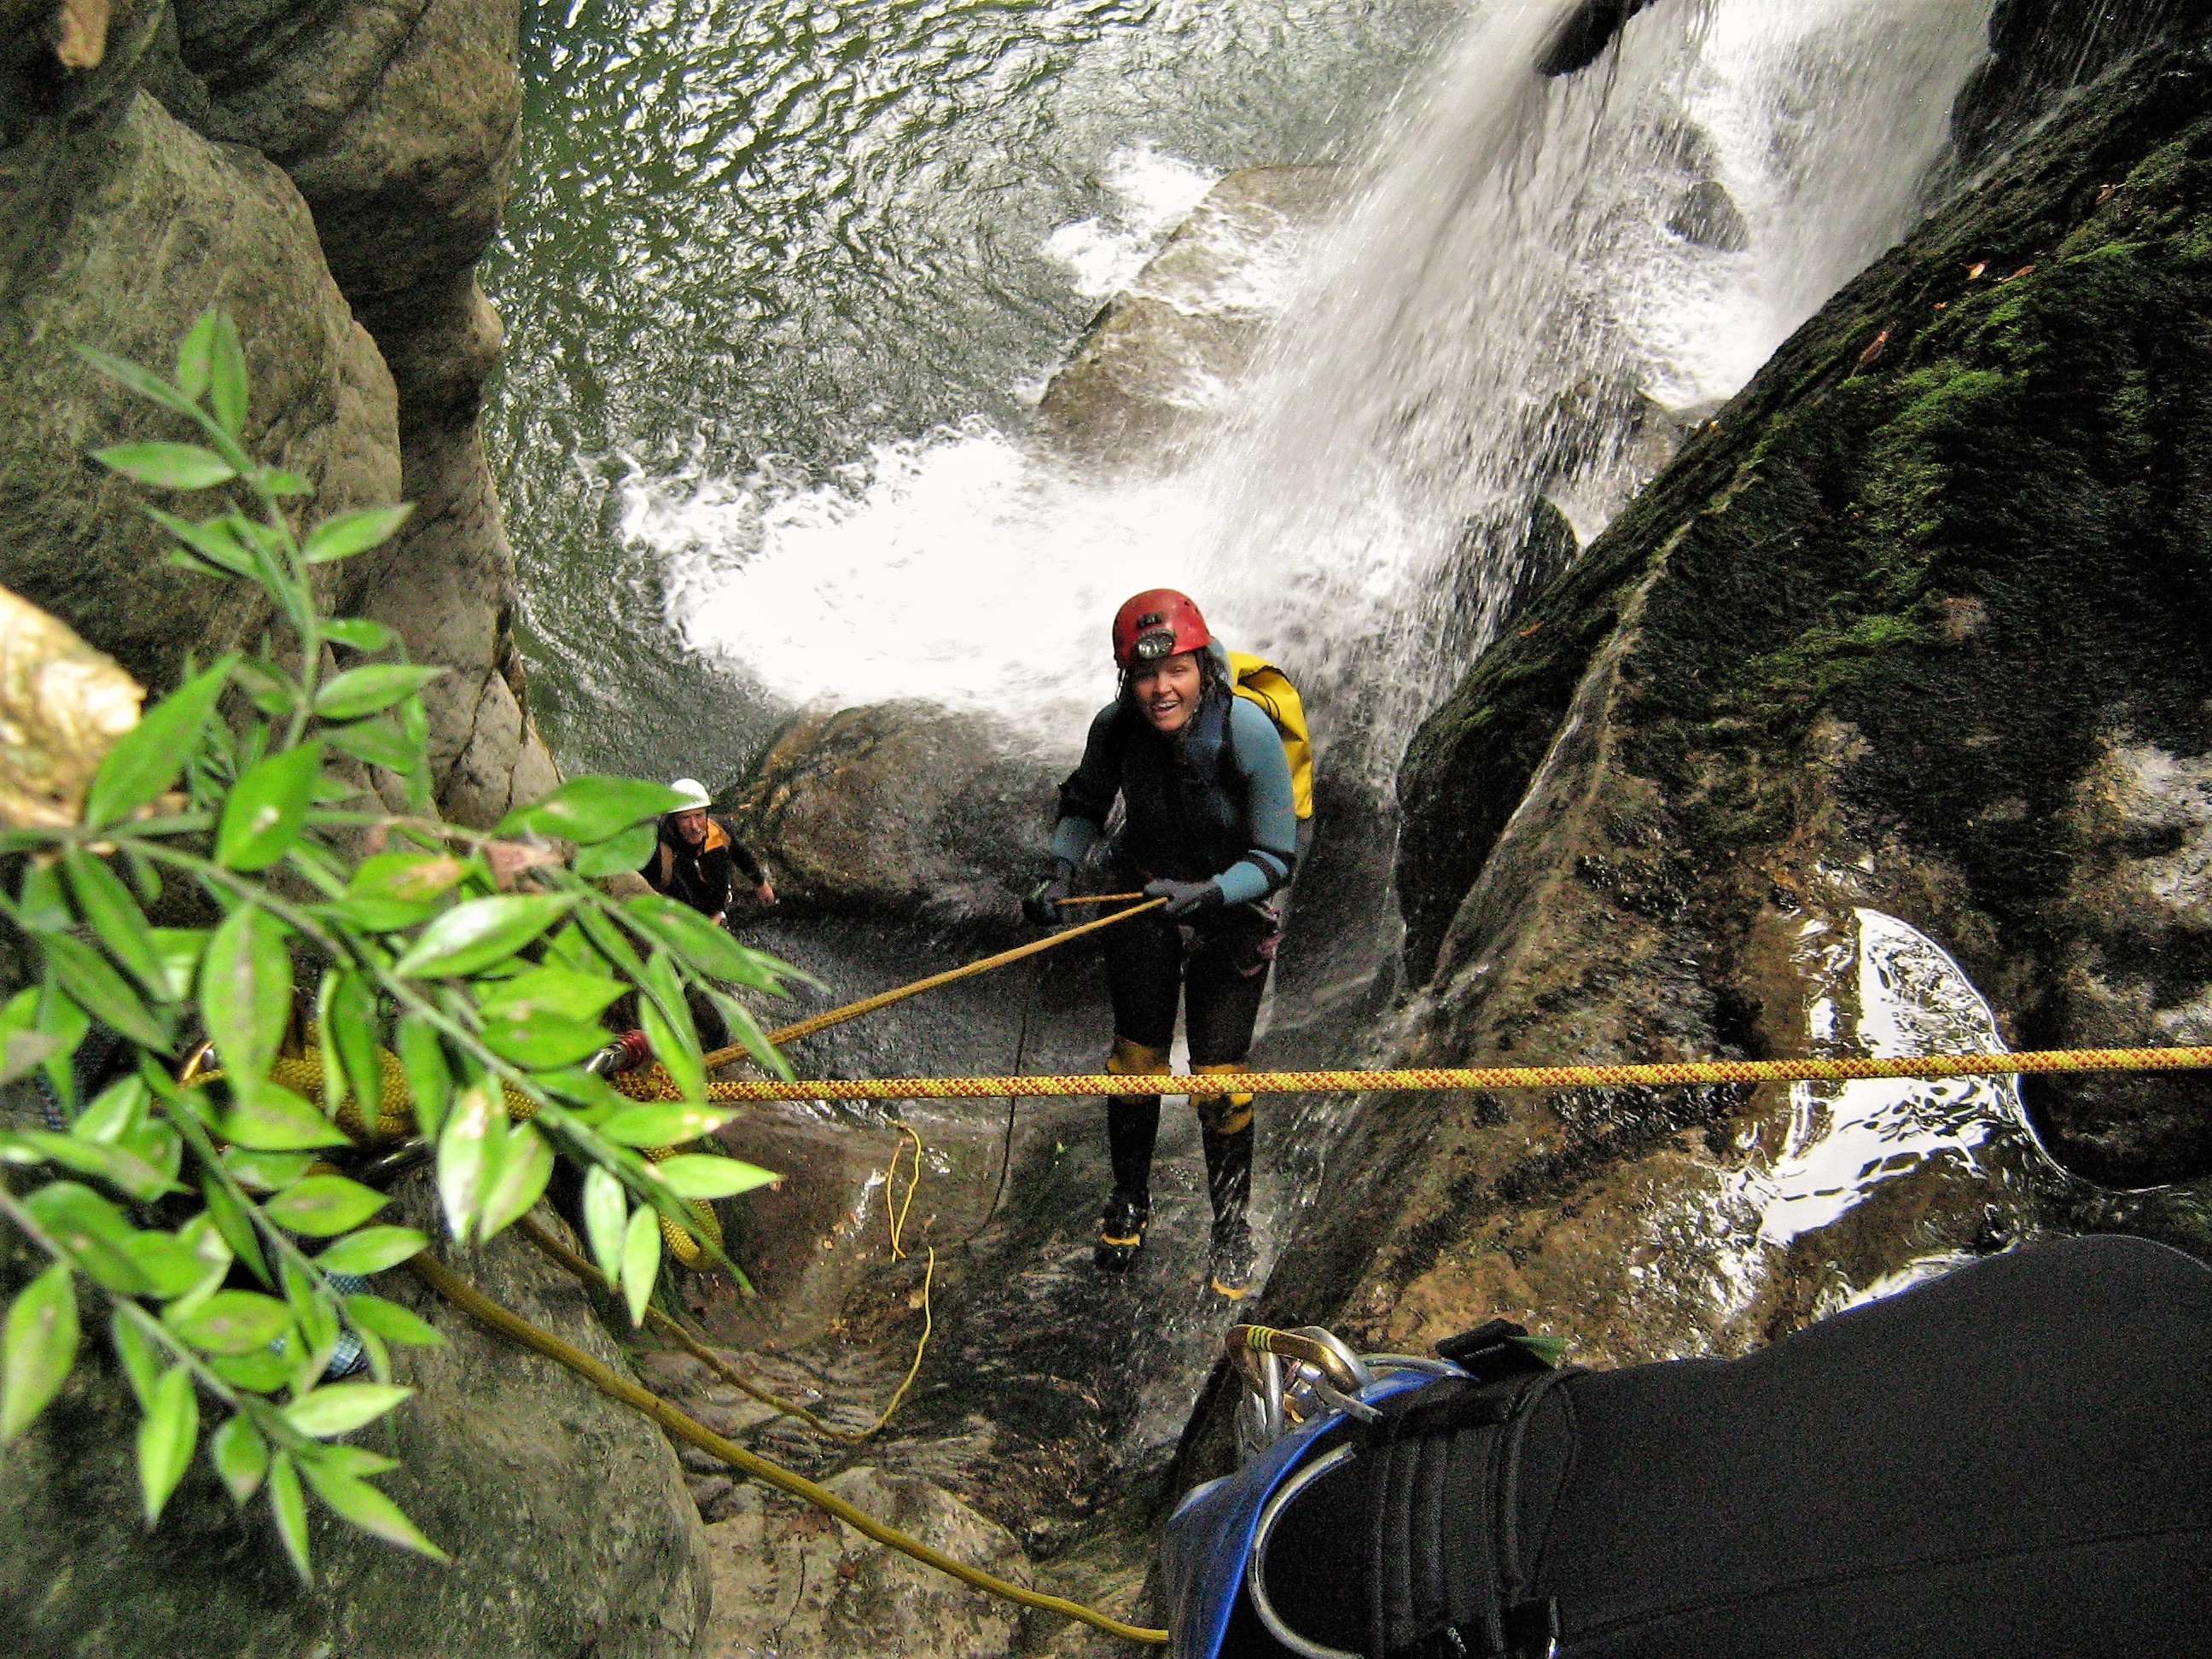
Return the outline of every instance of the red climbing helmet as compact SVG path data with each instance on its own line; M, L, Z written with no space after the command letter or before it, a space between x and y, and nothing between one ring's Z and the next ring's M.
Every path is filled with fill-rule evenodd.
M1199 608L1187 595L1171 589L1152 589L1128 599L1117 613L1111 631L1115 665L1125 672L1176 654L1202 650L1211 643L1212 637Z

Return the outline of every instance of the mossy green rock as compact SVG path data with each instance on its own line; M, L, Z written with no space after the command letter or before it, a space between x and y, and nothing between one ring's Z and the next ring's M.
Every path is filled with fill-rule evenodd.
M1955 210L1868 273L1810 324L1649 494L1478 667L1417 738L1401 786L1408 825L1400 872L1414 973L1449 983L1481 953L1495 909L1476 879L1601 659L1613 658L1602 737L1613 766L1645 787L1641 841L1615 860L1622 903L1706 908L1722 942L1790 885L1814 842L1867 848L1879 871L1868 892L1943 938L1992 997L2013 1042L2033 1048L2201 1040L2212 945L2192 848L2204 822L2197 773L2212 739L2212 675L2203 626L2212 592L2212 428L2204 398L2212 380L2212 85L2203 56L2170 50L2089 96ZM2151 1076L2044 1089L2038 1102L2058 1150L2087 1174L2130 1182L2212 1158L2194 1084Z

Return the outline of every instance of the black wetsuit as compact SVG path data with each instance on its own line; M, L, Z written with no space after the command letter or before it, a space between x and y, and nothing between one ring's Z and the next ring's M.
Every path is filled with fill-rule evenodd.
M1748 1356L1431 1385L1386 1406L1393 1419L1352 1462L1318 1478L1287 1506L1265 1561L1268 1595L1295 1632L1321 1645L1385 1657L1543 1654L1553 1638L1561 1659L2124 1659L2212 1650L2212 1272L2188 1255L2143 1240L2106 1237L2045 1244L1978 1262L1897 1296L1831 1317ZM1222 1653L1243 1659L1285 1654L1243 1600Z

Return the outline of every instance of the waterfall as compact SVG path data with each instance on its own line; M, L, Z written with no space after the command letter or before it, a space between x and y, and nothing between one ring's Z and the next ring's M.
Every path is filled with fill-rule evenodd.
M1403 98L1346 207L1304 264L1257 366L1188 464L1131 477L1088 475L982 422L879 446L830 479L632 478L624 532L665 554L672 619L687 637L788 702L863 702L901 696L996 712L1063 750L1110 691L1104 628L1121 597L1155 583L1188 587L1231 642L1273 653L1308 689L1327 765L1383 791L1414 725L1494 633L1514 599L1600 528L1663 459L1680 428L1735 392L1791 331L1914 222L1959 89L1985 52L1986 0L1658 0L1583 75L1547 82L1531 69L1567 0L1481 6L1425 84Z
M1573 5L1498 5L1480 18L1385 139L1366 187L1315 260L1242 407L1204 459L1200 483L1214 533L1203 583L1244 637L1299 665L1343 762L1359 757L1385 787L1412 727L1492 637L1544 559L1539 515L1546 501L1585 539L1643 483L1676 429L1727 398L1827 297L1910 227L1922 181L1946 143L1950 103L1983 54L1987 6L1946 0L1664 0L1627 26L1616 52L1577 77L1547 82L1528 67Z

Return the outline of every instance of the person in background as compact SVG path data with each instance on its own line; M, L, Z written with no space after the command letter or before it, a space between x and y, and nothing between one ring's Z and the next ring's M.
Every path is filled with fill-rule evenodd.
M1253 1174L1253 1096L1218 1091L1244 1071L1280 929L1280 897L1294 873L1299 849L1292 771L1283 739L1268 714L1233 690L1231 664L1193 601L1174 590L1152 590L1132 598L1115 617L1111 635L1122 692L1093 720L1081 766L1061 787L1053 875L1026 903L1031 921L1051 926L1085 864L1095 860L1165 905L1103 935L1115 1031L1107 1071L1128 1077L1167 1074L1179 1000L1182 1008L1212 1208L1212 1288L1234 1301L1245 1294L1255 1265L1247 1211ZM1102 1271L1126 1271L1139 1253L1150 1213L1149 1180L1162 1104L1157 1094L1109 1097L1108 1135L1115 1184L1105 1207L1094 1261ZM1106 827L1118 796L1124 817L1109 841Z
M731 902L732 867L742 873L763 908L777 902L775 889L757 860L725 820L709 815L710 798L699 781L679 777L671 785L688 803L662 817L658 844L640 874L656 891L680 901L722 926Z

